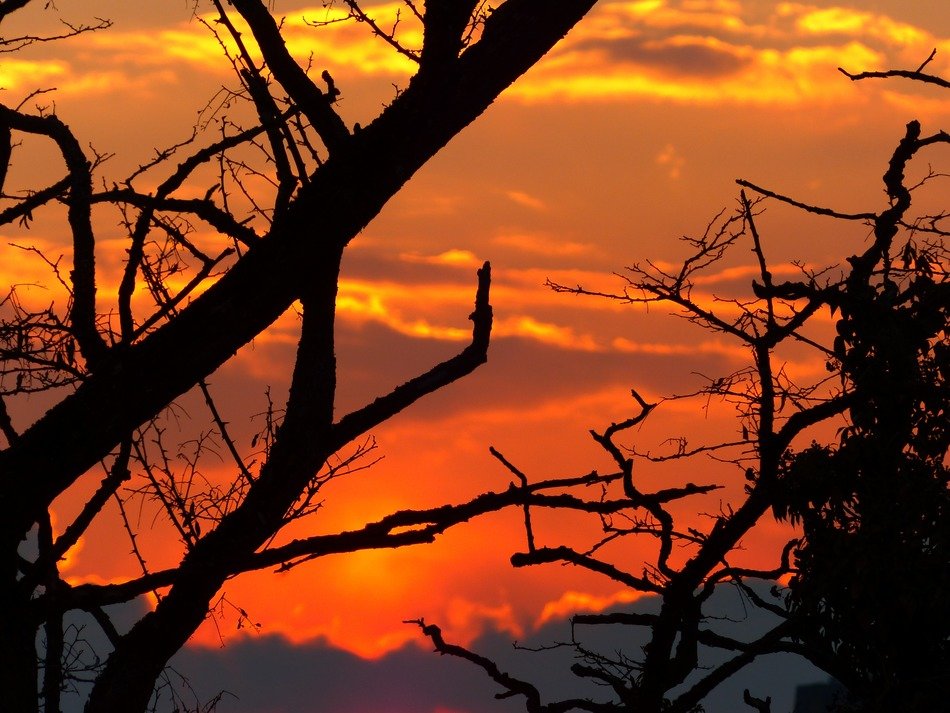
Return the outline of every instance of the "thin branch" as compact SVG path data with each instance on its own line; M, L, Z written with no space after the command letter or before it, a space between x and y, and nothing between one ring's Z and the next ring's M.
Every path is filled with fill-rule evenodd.
M208 278L216 266L227 257L234 253L233 249L227 248L215 258L206 262L202 267L176 295L162 304L157 311L143 321L134 331L131 336L132 340L136 339L147 332L154 325L169 315L174 313L181 304L204 280Z
M351 15L359 22L367 24L375 35L384 41L399 53L416 63L420 63L419 51L409 49L399 42L396 38L396 26L394 25L393 29L389 32L384 31L373 18L366 13L355 0L344 0L345 4L349 8ZM396 25L399 23L397 14ZM418 19L422 20L423 18L417 15Z
M503 699L520 695L526 697L525 705L528 713L560 713L575 709L589 711L596 713L618 710L616 705L608 703L598 703L584 699L571 699L543 705L539 690L533 685L500 670L496 664L491 660L459 646L445 642L439 627L435 625L426 625L423 619L406 620L405 623L418 625L422 631L432 642L435 647L435 651L442 655L448 655L464 659L482 668L492 679L506 691L495 695L496 699Z
M341 418L333 427L334 441L341 445L350 441L390 418L422 397L468 374L486 361L492 323L492 308L489 302L489 293L491 276L489 263L485 262L482 268L478 270L478 287L476 292L475 307L469 318L473 321L472 341L464 350L454 357L437 365L425 373L416 377L396 388L388 395L378 398L368 405Z
M856 73L851 73L840 67L837 70L847 77L852 81L858 81L870 78L888 78L899 77L936 85L945 88L950 88L950 81L938 76L924 73L923 69L935 58L937 50L935 48L926 60L915 70L897 70L875 71L867 71Z
M60 34L46 35L24 35L13 37L0 37L0 53L10 53L19 51L34 44L47 43L72 38L85 33L108 29L113 25L111 20L96 17L96 24L84 25L73 25L64 21L60 21L65 29ZM5 16L4 7L10 4L10 0L0 6L0 22ZM30 0L17 0L21 8Z
M331 154L341 148L351 136L340 116L332 108L331 98L319 89L289 53L279 27L263 2L259 0L232 0L232 4L244 18L250 27L267 64L276 79L305 114Z
M4 225L22 218L32 221L32 211L54 199L61 197L70 187L71 178L67 176L54 184L28 195L15 205L0 212L0 225Z
M743 699L746 704L755 709L760 713L771 713L771 697L767 696L764 700L755 697L751 695L748 689L744 689L743 694Z
M52 553L58 559L65 555L76 543L111 497L115 494L121 484L128 481L131 476L129 468L129 462L131 451L131 436L120 444L119 451L111 467L95 493L85 503L80 513L53 544Z
M73 300L70 316L74 336L87 363L94 368L105 354L107 347L96 325L95 237L91 221L92 165L85 155L79 143L68 127L55 115L40 116L24 114L0 105L0 123L14 130L48 137L56 143L69 171L68 220L73 238L73 269L71 273Z
M224 442L235 463L246 482L253 482L254 478L248 469L243 459L240 455L234 442L229 433L226 423L221 416L210 392L209 386L206 380L202 379L198 385L207 406L218 429L219 434Z
M244 222L239 221L226 211L219 208L210 200L196 199L162 198L139 193L131 189L113 189L93 194L91 203L125 203L138 207L182 213L190 213L203 220L216 229L249 247L260 241L260 236Z
M549 563L563 562L573 564L606 576L611 579L626 585L638 591L659 594L663 593L663 588L650 580L643 577L638 577L623 571L610 564L582 554L568 547L561 546L552 548L545 547L539 548L532 552L514 554L511 558L512 566L519 567Z
M512 464L498 451L491 445L489 451L491 455L501 462L507 469L519 479L522 488L528 490L528 480L526 475ZM528 551L532 553L535 549L535 540L530 515L529 503L526 501L523 506L524 522Z
M795 200L789 197L764 188L743 179L737 179L736 182L739 186L749 189L764 196L775 199L814 214L846 220L852 220L871 221L876 218L876 213L845 213L822 207L812 205Z
M430 509L398 511L359 529L305 538L250 554L220 561L229 576L275 566L286 569L306 561L329 555L371 549L380 549L432 542L436 536L455 526L485 514L528 502L534 506L555 509L569 509L593 513L612 513L629 506L626 501L586 501L567 494L546 495L543 491L610 483L620 477L616 474L606 475L589 474L585 476L541 481L524 488L514 486L500 493L488 492L460 505L446 505ZM143 576L126 582L105 585L84 584L71 587L63 596L71 608L87 608L124 602L150 591L173 584L179 575L178 567L156 572L144 572ZM36 599L37 607L44 608L46 601L42 596Z

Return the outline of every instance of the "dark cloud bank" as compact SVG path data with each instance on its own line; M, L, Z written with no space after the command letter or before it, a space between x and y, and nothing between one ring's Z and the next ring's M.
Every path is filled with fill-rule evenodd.
M189 709L207 710L202 706L223 692L216 713L524 713L522 698L495 700L500 689L475 665L410 645L377 660L367 661L320 640L297 646L279 636L266 634L232 643L220 649L186 648L173 659L170 679ZM572 652L565 647L532 652L515 648L509 634L489 631L469 648L496 661L501 669L538 686L547 700L570 697L609 698L604 689L571 675ZM750 709L741 702L745 687L758 697L772 696L774 713L792 713L798 685L824 682L824 674L795 656L777 655L756 662L725 683L704 701L706 713L739 713ZM710 626L720 633L748 638L764 631L776 622L769 614L753 611L737 590L726 585L710 601L707 612L715 613ZM636 654L644 640L629 628L576 627L575 635L586 647L610 654L622 649ZM527 648L545 647L571 639L568 619L553 620L518 644ZM76 621L81 637L104 654L103 642L92 621ZM113 612L122 631L142 613L117 608ZM63 713L82 713L82 696L70 695L64 700ZM623 609L644 612L658 609L656 598L645 598ZM158 704L159 713L170 713L176 709L166 689ZM797 709L802 713L824 710L822 702L817 707ZM705 666L715 662L708 654L700 659ZM761 596L768 596L768 587L762 587Z
M441 711L460 713L516 713L524 710L522 699L494 700L499 688L471 663L408 646L376 661L366 661L319 641L296 647L278 636L263 635L218 649L187 649L174 660L175 669L190 680L200 698L207 700L222 690L228 691L217 708L220 713L430 713ZM493 632L482 636L470 648L495 660L503 670L535 683L550 697L583 696L604 700L607 694L595 685L576 679L569 671L572 656L568 648L536 652L515 649L509 635ZM705 701L706 713L727 713L743 710L742 689L749 688L759 697L772 696L774 713L789 713L793 708L796 685L824 680L822 673L795 657L783 655L764 659L735 676ZM770 626L767 615L750 612L736 591L727 588L714 600L716 615L724 617L715 628L719 631L750 634ZM630 631L577 630L578 639L607 653L622 648L635 652L641 643ZM570 625L565 619L549 623L520 644L526 647L546 646L570 638ZM655 608L655 601L643 600L632 607L641 611Z

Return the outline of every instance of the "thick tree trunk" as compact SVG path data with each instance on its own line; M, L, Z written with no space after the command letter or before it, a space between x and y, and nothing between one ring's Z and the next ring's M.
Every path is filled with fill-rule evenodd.
M284 420L279 429L269 458L242 504L229 514L184 557L175 584L154 611L147 615L122 639L96 683L86 708L87 713L99 713L144 710L150 700L155 682L170 657L181 648L205 618L211 601L229 574L235 570L234 564L251 555L280 528L282 520L308 483L335 449L331 436L335 390L334 321L339 267L342 253L337 253L334 260L314 271L312 284L306 289L301 337Z
M29 597L17 583L16 539L8 536L2 541L8 545L13 542L13 546L3 550L4 566L0 583L0 690L2 694L2 709L26 713L35 713L38 709L38 691L36 637L36 628L31 620L28 608Z
M497 95L534 64L584 16L596 0L508 0L488 17L479 40L459 58L424 72L368 128L340 142L268 234L221 279L174 318L136 346L113 348L91 377L0 454L0 509L6 516L7 544L23 537L53 501L134 429L218 368L282 314L297 299L309 300L325 335L314 341L319 358L308 376L332 378L332 297L310 294L315 282L319 291L334 290L341 252L413 174L496 99ZM87 708L90 713L135 713L146 708L157 675L203 620L209 603L237 560L258 548L273 532L302 487L339 444L331 442L332 386L325 393L300 410L300 420L287 415L267 469L279 475L260 479L240 509L228 516L184 558L173 587L160 604L122 639L98 682ZM35 649L31 635L27 657L25 626L8 620L0 648L1 677L31 699L34 711L36 704ZM20 611L12 580L10 590L0 592L5 615ZM295 383L305 390L320 387L295 374ZM305 361L308 351L302 342L299 357Z
M0 509L14 516L23 536L53 499L102 458L127 434L220 366L271 323L297 298L325 250L338 251L360 232L411 176L468 124L478 117L508 85L540 59L592 6L595 0L509 0L490 17L481 40L445 71L414 82L377 120L350 139L349 143L319 169L284 220L212 287L156 333L126 351L114 351L113 360L21 436L17 444L0 453Z

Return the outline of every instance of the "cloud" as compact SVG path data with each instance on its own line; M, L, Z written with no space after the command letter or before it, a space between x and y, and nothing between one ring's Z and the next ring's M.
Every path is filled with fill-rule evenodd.
M713 78L732 74L738 71L751 61L751 56L744 56L723 42L707 37L695 37L678 35L660 40L645 40L639 37L632 37L615 40L603 47L606 56L615 63L626 63L652 67L675 76L687 76Z
M661 355L667 356L680 355L716 355L725 357L731 361L748 361L750 357L749 349L739 343L727 344L720 341L705 341L697 343L681 344L638 342L622 337L617 337L612 342L612 347L618 351L626 353Z
M396 332L410 337L451 342L465 342L471 338L471 328L439 324L427 317L406 317L403 311L414 308L425 308L425 293L437 300L440 296L449 301L454 293L463 292L466 303L471 301L471 289L440 286L407 286L401 289L397 288L345 281L341 285L337 303L339 319L358 323L373 321L381 323ZM572 327L543 321L526 314L518 314L507 317L495 318L492 334L497 338L516 337L530 339L553 346L584 351L597 351L603 349L590 335L580 334Z
M339 76L410 76L416 64L373 35L367 25L348 20L346 11L338 7L309 6L295 10L282 18L282 34L289 51L305 65L310 57L321 68L326 67ZM237 48L231 38L217 22L216 13L208 13L178 27L151 32L140 30L126 32L112 31L97 33L84 38L87 47L111 55L115 61L133 65L162 65L170 60L187 63L215 73L231 73L231 66L224 57L225 48L231 56L237 55ZM400 40L409 48L421 47L421 25L407 13L400 13L401 2L372 6L371 13L381 27L389 28L398 24ZM252 34L237 13L232 13L231 19L242 34L242 39L254 58L261 56ZM220 41L212 33L212 29L220 32Z
M787 50L735 48L736 55L745 56L744 70L714 79L692 76L666 76L654 66L607 62L601 54L578 55L573 66L563 71L539 71L510 90L514 97L531 102L550 100L578 101L585 100L623 100L646 98L692 104L722 104L787 105L810 101L834 102L847 100L856 95L834 70L839 63L866 68L876 68L883 65L883 55L857 41L841 46L796 47Z
M658 165L665 168L670 179L675 180L681 176L682 169L686 162L685 158L680 155L675 147L671 144L667 144L657 155L655 160Z
M410 336L456 342L463 341L470 338L471 328L436 324L427 317L408 317L404 314L416 305L424 308L429 299L444 306L450 303L457 305L470 303L472 299L472 290L470 286L441 284L419 285L404 285L393 283L343 279L340 283L337 304L338 317L353 322L377 321L385 324L394 331Z
M578 612L600 612L620 604L628 604L644 597L642 593L631 590L622 590L607 596L601 596L575 591L564 592L558 599L545 604L535 623L536 630L555 619L566 619Z
M412 627L413 643L374 660L362 659L319 639L295 645L278 636L264 636L233 643L223 648L187 647L174 658L173 667L187 677L202 699L209 699L223 688L230 691L221 706L234 713L289 713L295 711L354 713L370 710L392 713L514 713L524 711L523 698L496 699L499 688L476 666L453 657L435 655L417 628ZM518 643L541 651L527 651L513 647L510 634L487 629L468 648L496 662L501 670L539 686L547 700L580 696L601 702L610 696L600 685L568 673L575 653L569 646L551 647L554 642L569 640L571 629L566 613L552 616ZM824 674L795 656L767 657L736 674L704 702L706 713L724 713L735 710L744 688L766 686L777 710L791 710L796 684L824 680ZM726 618L715 622L713 627L727 636L747 639L775 624L772 616L748 607L741 596L730 586L719 588L704 609ZM611 654L619 650L635 655L644 641L643 630L636 627L583 626L574 631L588 649ZM609 609L655 614L659 603L649 595L627 603L624 593ZM769 582L759 587L766 598ZM712 663L703 651L703 663Z
M218 709L230 713L363 713L368 710L389 713L524 713L523 698L496 699L499 688L479 667L455 657L436 655L417 626L404 626L412 642L374 659L362 658L321 638L294 643L279 635L263 635L211 646L186 645L173 659L171 682L188 702L204 703L225 691ZM544 650L530 651L512 646L512 633L487 627L477 638L469 642L469 649L496 662L500 669L539 687L547 700L583 696L599 701L609 697L601 686L568 673L575 656L571 647L551 647L554 642L569 640L571 629L567 613L553 617L518 641L522 646ZM726 713L735 710L743 689L753 685L766 686L778 710L791 710L796 685L825 680L823 673L794 656L768 657L736 674L704 702L706 713ZM773 623L772 618L745 605L732 587L721 587L713 596L705 610L729 618L715 623L716 629L729 636L748 638ZM630 627L582 626L574 631L586 647L609 654L621 650L634 654L644 642L642 630ZM80 614L75 622L101 655L109 649L90 617ZM617 602L608 609L655 614L658 604L656 597L645 596L632 603ZM63 700L63 713L81 713L83 699L69 692ZM110 613L124 620L132 613L113 609ZM760 586L765 597L770 582ZM450 643L459 641L447 633Z
M522 101L620 101L643 98L680 103L775 105L867 101L834 70L839 66L870 70L921 62L933 47L942 47L947 41L926 29L891 19L887 14L793 3L762 6L751 2L679 0L604 3L522 81L509 90L511 96Z
M68 75L69 65L61 60L33 61L5 58L0 65L0 89L9 91L26 89L30 90L38 86L44 86L62 79Z
M409 337L449 342L465 342L471 339L471 326L463 321L470 311L473 298L473 285L469 282L438 282L405 284L382 280L343 278L340 282L337 304L339 319L355 326L372 322L379 323L398 333ZM608 344L599 342L593 337L565 324L541 319L531 313L530 306L565 300L549 290L540 288L538 283L526 286L528 294L522 294L523 287L507 282L502 271L493 289L493 301L497 304L507 304L508 315L496 315L492 334L497 338L517 337L536 341L546 345L581 351L601 351L609 348ZM481 264L469 251L451 250L431 256L408 253L399 256L402 261L455 266ZM290 329L287 315L257 340L283 339L282 334L296 334L296 326Z
M504 193L511 201L521 206L537 211L543 211L547 209L547 205L542 200L522 191L516 190L509 190Z
M399 255L399 259L405 262L435 265L442 265L456 267L476 267L481 265L482 263L475 254L467 250L455 249L451 249L435 255L424 255L417 253L403 253Z
M492 298L496 311L493 332L496 347L503 339L519 339L572 352L636 354L659 356L705 357L720 356L731 362L749 358L742 345L724 343L718 340L696 341L675 333L661 334L654 331L649 341L616 335L617 330L626 328L614 321L614 314L646 315L646 306L594 298L573 300L540 285L546 274L561 284L583 284L589 288L617 292L616 275L570 270L550 271L532 269L496 270ZM471 325L466 319L472 307L473 287L466 272L464 280L452 281L455 270L438 280L401 283L385 279L343 278L340 282L337 304L340 323L358 331L373 323L411 339L458 344L471 340ZM736 294L747 295L749 281L758 274L758 268L746 264L695 278L696 285L719 286L717 292L695 289L690 296L695 303L727 318L739 316L741 309L736 302L721 299L724 287L735 286ZM269 348L295 345L298 338L299 320L291 309L255 340L254 348L242 351L238 359L247 360L249 369L262 378L278 369ZM470 251L453 249L436 254L404 253L397 257L402 263L471 268L481 263ZM772 268L773 276L799 277L801 267L783 263ZM661 261L656 264L662 269L679 269ZM528 235L526 244L535 247L535 238ZM828 321L820 314L813 321ZM666 311L678 312L671 304Z
M788 2L763 7L747 0L630 0L600 4L556 49L505 94L518 101L622 101L644 98L681 103L779 105L813 102L835 103L866 99L833 70L840 65L856 70L920 64L934 46L940 50L934 71L945 68L950 41L928 30L875 12ZM0 86L16 90L54 82L63 93L102 93L118 87L141 94L176 82L196 67L212 76L232 73L221 43L233 55L236 50L230 37L216 39L209 28L218 28L211 13L189 22L166 28L120 31L115 28L74 38L60 58L43 61L5 60L0 71ZM347 20L343 8L312 5L288 12L281 22L287 47L301 63L329 69L337 80L368 78L401 81L416 72L415 63L372 34L366 24ZM371 12L382 28L396 28L398 38L411 50L422 46L422 26L399 2L375 4ZM510 200L533 210L544 210L544 203L516 189L506 192ZM252 35L235 14L234 18L252 55L259 57Z
M496 321L492 332L499 337L519 337L535 340L544 344L566 349L593 352L605 349L592 335L579 333L572 327L542 321L527 315L516 315L511 317Z
M796 3L780 3L776 9L778 16L793 16L796 29L806 34L823 35L838 35L850 37L871 37L893 45L926 45L932 38L932 33L908 23L896 21L886 15L844 7L819 8L812 5Z
M527 233L512 233L506 232L492 238L491 242L496 245L512 248L524 253L549 256L570 257L590 254L595 251L594 245L562 240L556 236Z
M54 86L62 95L75 95L82 98L119 92L151 98L171 85L187 82L192 85L196 84L195 70L206 73L208 80L234 76L232 65L225 55L237 56L238 51L233 40L216 20L217 14L207 13L176 24L123 30L116 26L106 30L84 34L57 45L44 46L45 55L33 60L6 58L0 64L0 88L20 92ZM312 60L316 75L327 68L337 80L376 77L391 79L409 77L416 69L415 63L372 34L367 25L346 19L346 12L338 7L316 5L295 10L282 19L282 32L287 48L304 67ZM421 24L408 12L398 16L403 3L388 3L372 7L371 12L383 28L399 27L398 38L411 48L422 46ZM260 64L260 54L252 34L238 14L233 12L231 17L252 57Z
M525 630L517 620L514 608L510 602L503 603L492 606L459 597L449 600L445 615L445 624L463 638L470 641L476 639L480 633L488 629L508 633L517 638L525 636Z
M501 707L492 698L496 688L480 669L465 662L443 658L416 646L407 646L376 661L367 661L320 640L295 646L275 635L234 643L224 649L186 648L176 658L174 664L197 689L202 699L208 699L224 688L233 694L224 698L220 708L236 713L288 713L295 711L354 713L379 710L388 713L435 713L448 710L467 713L514 712L524 705L513 702ZM422 636L417 628L406 625L407 633L418 641Z

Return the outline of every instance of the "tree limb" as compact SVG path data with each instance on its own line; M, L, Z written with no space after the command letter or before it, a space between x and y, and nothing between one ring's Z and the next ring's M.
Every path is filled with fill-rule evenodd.
M234 6L249 25L268 65L276 80L280 83L310 121L331 154L342 148L351 135L339 115L332 109L330 97L319 89L290 54L280 33L280 29L264 3L259 0L231 0Z
M478 271L478 285L475 301L475 308L469 317L473 323L472 341L461 353L396 388L388 395L378 398L368 405L341 418L333 427L333 439L341 445L354 439L393 416L427 394L431 393L468 374L486 361L492 323L492 308L489 302L490 275L490 264L486 262Z

